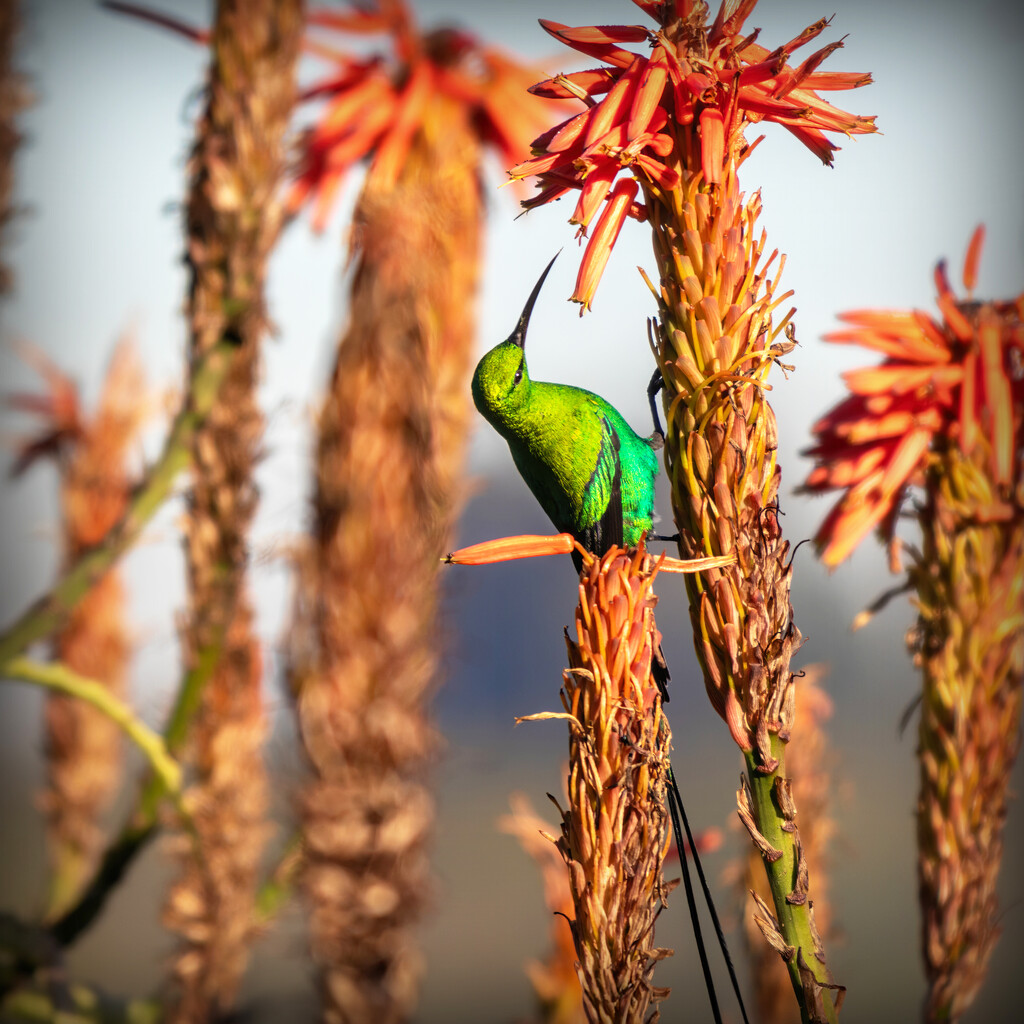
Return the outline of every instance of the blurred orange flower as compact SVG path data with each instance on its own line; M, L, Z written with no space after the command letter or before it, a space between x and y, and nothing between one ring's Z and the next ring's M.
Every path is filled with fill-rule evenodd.
M1005 303L958 302L949 286L944 260L934 272L942 323L919 311L853 311L840 317L853 328L826 335L826 342L863 345L888 356L881 365L847 372L843 376L852 394L813 426L819 442L807 452L817 461L802 489L810 492L843 491L815 538L829 566L840 564L875 525L891 543L896 519L907 488L923 483L925 470L941 452L955 445L968 457L983 437L989 441L989 472L999 491L1011 501L1010 488L1020 480L1024 433L1024 295ZM973 291L984 230L977 228L969 246L963 279L969 297ZM998 501L985 511L993 519L1004 519L1013 509Z
M541 19L542 28L577 51L606 62L603 67L554 76L529 89L540 97L581 100L586 108L533 140L533 157L510 168L512 178L538 177L539 194L523 203L526 209L542 205L576 188L581 193L570 222L579 225L578 237L585 237L603 202L611 197L587 246L573 298L587 309L625 215L644 220L648 211L613 183L623 168L658 192L677 188L682 170L701 168L706 184L718 183L730 152L743 146L744 127L765 120L781 124L829 165L837 148L825 133L859 134L875 131L874 118L849 114L829 104L818 92L857 88L871 82L870 74L819 73L817 68L842 42L835 42L815 52L796 68L788 66L789 56L828 27L824 18L773 52L756 43L757 31L741 37L742 26L758 0L742 0L729 14L730 2L724 0L713 25L705 26L706 4L697 0L658 3L633 0L660 25L655 31L641 25L572 27ZM647 57L623 47L637 42L652 47ZM683 18L683 33L663 31Z
M551 121L550 105L524 94L539 76L536 70L522 64L498 48L484 46L474 35L448 26L420 34L406 0L351 1L347 9L309 10L303 51L332 63L332 72L299 92L298 102L328 101L320 119L302 137L296 178L286 197L287 212L294 214L310 201L314 230L322 230L348 171L362 159L373 158L370 170L376 185L387 188L396 181L431 95L442 94L462 107L481 142L495 148L506 166L528 153L531 139ZM157 25L197 43L208 43L209 32L166 14L119 0L104 0L107 8ZM308 30L324 29L357 36L389 34L392 52L358 56L328 44Z
M302 143L299 174L286 199L289 212L295 212L308 201L313 203L313 228L322 230L337 192L351 166L365 158L373 158L369 173L376 184L386 188L396 180L429 98L437 92L462 105L481 142L496 148L506 165L520 158L528 149L531 138L551 120L547 105L523 95L537 74L497 48L485 46L470 33L446 26L421 35L404 0L381 0L373 7L355 6L344 12L311 10L307 18L309 26L360 34L388 33L393 52L358 58L322 44L307 35L305 49L336 64L330 75L301 92L299 100L330 99L319 121L307 133Z

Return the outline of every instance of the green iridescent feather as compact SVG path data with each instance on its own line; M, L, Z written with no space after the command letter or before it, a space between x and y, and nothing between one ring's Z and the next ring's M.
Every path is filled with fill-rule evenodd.
M639 437L612 404L591 392L571 386L530 380L523 347L531 310L550 267L550 262L534 289L512 335L481 358L473 377L472 392L477 409L507 441L516 467L558 531L572 534L586 549L600 556L613 545L636 546L643 534L652 530L655 479L658 471L655 439Z

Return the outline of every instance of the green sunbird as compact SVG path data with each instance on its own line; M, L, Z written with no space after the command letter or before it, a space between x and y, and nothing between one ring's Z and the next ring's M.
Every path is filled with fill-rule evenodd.
M657 428L650 438L637 435L622 416L608 401L589 391L571 386L529 379L524 347L531 312L554 258L539 278L510 337L485 354L476 367L471 388L477 409L507 441L517 469L559 532L572 534L582 547L600 557L613 545L634 547L652 528L658 450L664 441ZM578 572L581 565L580 554L572 552Z
M472 392L476 408L506 440L518 471L559 532L571 534L585 550L600 556L613 546L636 546L652 529L658 460L656 454L664 440L657 422L652 389L648 389L656 428L650 437L640 437L608 401L589 391L569 385L530 380L525 357L525 340L531 312L557 253L538 279L510 336L482 357L472 379ZM659 644L651 670L664 699L668 700L667 684L670 675ZM583 560L576 549L571 553L578 573Z

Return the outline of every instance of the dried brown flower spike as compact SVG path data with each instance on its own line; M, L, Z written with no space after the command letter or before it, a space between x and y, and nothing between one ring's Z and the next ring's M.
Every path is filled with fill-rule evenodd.
M284 169L285 135L294 99L294 71L303 24L301 0L219 0L210 42L211 64L207 98L190 164L190 191L187 209L190 338L192 367L227 337L238 345L218 398L191 445L193 473L186 529L189 606L183 641L187 674L179 701L191 698L198 708L190 752L198 777L190 798L204 863L198 863L184 842L183 871L168 897L165 920L183 939L174 968L178 991L167 1019L192 1024L224 1013L232 1006L255 928L254 899L263 844L266 838L267 781L261 753L266 726L261 693L262 658L246 583L250 526L258 500L253 475L264 425L256 396L260 344L268 329L263 290L268 260L283 221L283 202L276 198Z

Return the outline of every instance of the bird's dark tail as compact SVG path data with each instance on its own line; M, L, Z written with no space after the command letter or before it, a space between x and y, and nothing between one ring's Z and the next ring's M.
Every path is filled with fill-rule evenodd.
M715 1022L721 1024L721 1016L704 944L698 911L686 856L686 843L691 852L705 901L708 908L739 1006L744 1024L749 1024L739 985L710 890L706 879L672 768L669 764L667 795L675 842L680 861L685 891L695 939ZM667 685L671 677L662 648L658 643L652 662L652 677L657 685L664 703L669 700Z
M692 834L672 768L668 767L668 802L676 846L678 851L687 901L696 943L715 1024L723 1024L705 947L691 878L686 858L686 846L683 839L684 832L692 856L706 904L708 908L739 1007L744 1024L749 1024L738 981L711 893L700 860L696 844Z

